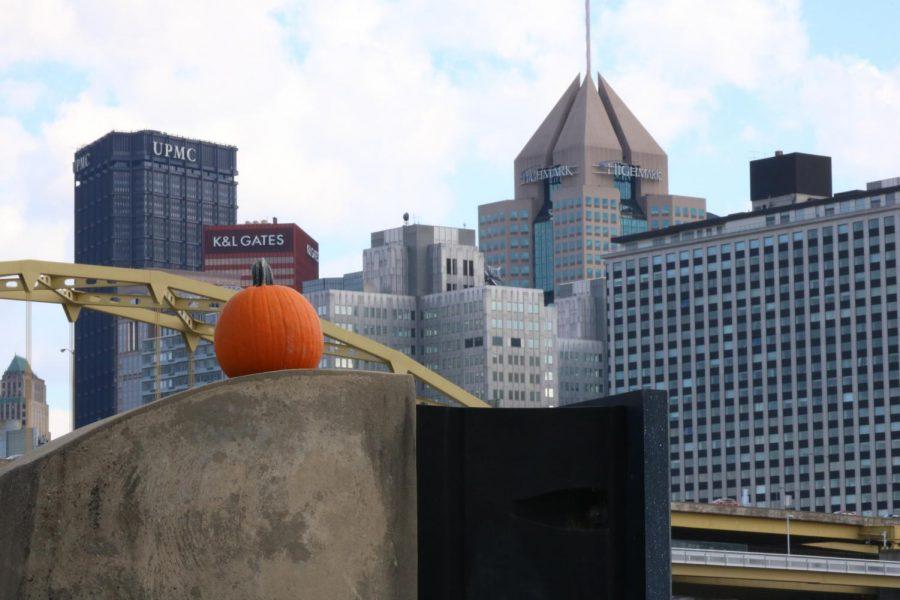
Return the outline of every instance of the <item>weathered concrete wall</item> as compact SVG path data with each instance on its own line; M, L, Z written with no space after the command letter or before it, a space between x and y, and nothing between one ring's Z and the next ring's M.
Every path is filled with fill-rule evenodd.
M416 537L415 403L413 383L407 376L343 371L287 371L235 379L171 397L83 428L0 470L0 598L116 598L415 599L417 566Z

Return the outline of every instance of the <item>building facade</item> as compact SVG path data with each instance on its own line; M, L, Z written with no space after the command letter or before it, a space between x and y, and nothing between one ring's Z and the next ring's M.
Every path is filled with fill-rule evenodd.
M237 216L236 147L171 136L157 131L140 131L135 133L111 132L77 151L74 158L75 262L81 263L138 268L197 270L202 269L202 228L206 225L233 225ZM119 409L117 394L118 321L114 317L88 311L77 320L75 365L76 391L74 423L78 427L116 413Z
M606 278L590 279L561 285L554 304L557 315L557 331L559 362L559 405L568 404L596 399L607 395L606 376Z
M226 378L217 364L212 343L201 340L191 358L181 335L176 331L126 319L117 319L117 372L116 385L117 413L133 409L165 396ZM242 281L225 273L214 273L168 270L174 274L237 290L242 288ZM215 314L194 314L194 318L213 324L216 318Z
M320 316L347 330L364 335L380 343L400 351L495 407L536 407L557 405L558 394L555 309L544 306L541 290L482 285L460 290L417 296L336 290L322 290L305 294ZM321 366L328 368L350 368L381 369L381 365L346 358L324 357ZM420 396L440 400L442 396L430 390L420 389Z
M597 86L589 75L582 82L576 77L514 161L515 199L479 206L479 241L491 267L499 270L508 284L554 292L564 283L602 276L603 266L602 255L616 249L612 238L706 218L704 199L669 194L667 155L607 82L598 73Z
M534 285L534 261L542 261L552 263L552 254L547 256L534 256L535 245L533 240L535 222L541 207L536 198L524 198L496 202L479 206L479 246L484 255L486 263L496 269L505 285L527 288L532 287L542 287Z
M263 222L229 226L205 226L203 230L203 269L207 274L224 276L241 281L243 288L252 283L251 268L256 260L265 258L272 268L274 283L301 290L303 282L319 279L319 244L296 224L279 224L275 218L272 223Z
M358 271L343 275L342 277L335 277L321 278L303 283L302 289L303 293L330 290L363 291L364 287L363 271Z
M0 458L22 454L33 448L50 440L49 419L49 409L46 399L46 383L33 372L27 360L20 356L15 356L0 380Z
M888 514L900 512L900 349L898 326L896 227L900 215L899 188L870 186L871 190L770 208L620 238L618 250L608 256L608 384L610 394L647 387L669 391L672 500L705 502L722 497L741 498L744 491L755 506L791 505L803 510Z
M556 330L555 308L544 306L543 291L506 286L485 286L484 257L476 246L474 230L416 225L372 233L372 247L364 251L363 290L356 291L337 286L339 278L307 282L304 293L322 317L347 330L359 333L404 353L482 399L497 407L522 406L535 407L556 405L558 401ZM381 368L381 366L346 358L324 357L321 366L337 368ZM432 390L419 389L421 396L440 399Z
M152 326L141 324L140 328L144 330L134 356L134 366L128 372L129 380L133 381L133 388L127 396L127 405L121 407L125 410L149 403L166 396L226 379L216 359L213 343L201 340L191 357L180 333L163 328L158 331ZM202 320L214 325L216 317L210 316Z
M483 256L476 245L474 230L448 227L421 225L405 225L400 227L372 233L370 248L363 250L363 289L368 292L420 296L445 291L464 289L483 284L484 272Z
M497 408L530 408L558 405L558 361L556 310L544 305L543 291L537 289L482 285L471 289L433 294L421 298L421 350L419 362Z

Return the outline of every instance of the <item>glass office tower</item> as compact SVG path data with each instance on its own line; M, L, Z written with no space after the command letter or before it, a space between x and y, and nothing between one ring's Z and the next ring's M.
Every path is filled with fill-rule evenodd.
M479 242L487 257L487 265L502 270L508 285L543 288L549 301L565 283L600 277L603 271L603 254L615 250L614 237L705 218L705 199L672 195L668 191L668 161L665 153L607 82L598 73L596 83L591 77L575 78L515 159L515 198L479 206ZM650 222L647 215L673 215L678 218L657 218ZM530 221L532 236L523 236Z
M198 270L202 268L202 225L230 225L236 222L236 147L177 137L155 131L130 132L111 132L77 151L74 160L75 261L80 263L139 268ZM78 427L117 413L117 350L120 343L138 344L137 338L119 340L115 318L86 310L76 324L75 375L76 379L75 426Z

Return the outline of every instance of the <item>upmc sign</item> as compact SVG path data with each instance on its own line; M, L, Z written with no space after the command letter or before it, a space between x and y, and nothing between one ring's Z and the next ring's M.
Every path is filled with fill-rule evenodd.
M206 230L204 236L204 252L208 255L219 254L264 252L293 252L293 236L290 228L278 229L266 228L254 229L242 228L230 231L226 230Z
M168 142L153 140L152 143L153 153L155 156L185 160L189 162L197 162L197 151L195 147L184 145L175 144Z

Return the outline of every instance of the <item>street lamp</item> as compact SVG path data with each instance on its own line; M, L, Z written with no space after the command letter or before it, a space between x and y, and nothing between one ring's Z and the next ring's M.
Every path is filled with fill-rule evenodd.
M786 531L787 551L787 555L789 556L791 555L790 534L791 536L790 529L790 523L792 516L789 512L786 515Z
M75 426L75 375L74 371L75 349L74 324L70 322L70 334L69 347L60 349L61 354L66 352L70 353L69 362L70 390L71 394L71 428L74 432Z
M782 488L784 509L786 509L786 537L787 555L791 555L790 540L790 520L794 517L788 511L792 506L793 498L791 494L787 494L784 485Z

